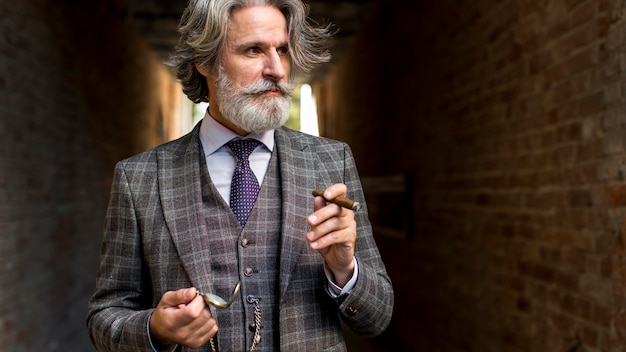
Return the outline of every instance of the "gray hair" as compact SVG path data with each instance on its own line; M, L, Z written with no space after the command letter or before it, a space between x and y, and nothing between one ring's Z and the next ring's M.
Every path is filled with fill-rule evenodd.
M254 5L270 5L281 11L286 19L289 38L289 59L293 68L307 73L316 65L330 60L330 54L326 46L331 34L329 26L315 27L308 21L308 7L300 0L190 0L181 18L179 26L180 38L174 52L170 58L169 65L173 67L176 77L181 81L184 93L195 103L208 102L208 88L205 77L200 74L196 68L196 64L213 69L217 68L220 64L220 57L225 44L225 40L229 22L233 10Z

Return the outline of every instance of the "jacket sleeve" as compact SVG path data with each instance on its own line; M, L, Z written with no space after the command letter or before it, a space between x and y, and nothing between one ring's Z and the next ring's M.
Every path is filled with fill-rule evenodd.
M343 320L355 333L366 336L376 336L383 332L389 324L391 319L394 301L394 295L392 285L374 239L371 225L368 217L364 194L359 178L354 159L348 146L344 144L345 164L344 182L347 186L349 195L362 204L362 208L354 214L357 225L357 232L356 255L359 267L358 279L355 286L350 294L336 299Z
M146 281L147 272L142 257L141 241L131 191L127 177L123 167L124 163L120 162L116 165L109 204L105 220L105 228L100 260L100 265L96 280L96 290L88 305L87 325L92 342L98 351L147 351L151 350L147 329L148 321L153 310L150 301L150 286Z

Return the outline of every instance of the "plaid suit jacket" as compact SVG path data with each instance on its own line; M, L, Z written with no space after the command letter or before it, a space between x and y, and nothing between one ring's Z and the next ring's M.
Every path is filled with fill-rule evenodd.
M281 127L275 133L275 150L278 154L282 192L282 210L280 268L280 303L279 312L280 347L282 351L345 351L338 315L356 333L371 337L382 332L390 322L393 305L393 290L373 237L363 193L352 154L347 144L308 135ZM116 165L109 203L95 292L89 303L87 323L92 341L99 351L151 351L147 327L149 318L164 292L192 286L203 287L211 277L206 236L219 235L219 227L209 229L200 217L202 203L200 183L200 165L199 125L188 135L122 161ZM313 210L312 189L323 189L333 183L346 183L350 197L362 202L363 207L355 216L357 223L356 255L359 265L359 278L351 294L331 300L324 290L326 280L321 269L323 261L318 253L310 250L304 236L308 229L306 218Z

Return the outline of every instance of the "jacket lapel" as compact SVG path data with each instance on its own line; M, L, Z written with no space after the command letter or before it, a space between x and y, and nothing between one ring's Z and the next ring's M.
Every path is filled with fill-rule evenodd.
M159 185L165 220L181 262L193 286L211 290L206 284L211 280L210 265L205 265L206 258L211 254L207 238L209 231L202 217L202 198L200 160L199 124L192 132L181 139L180 143L172 144L173 148L160 152L158 158ZM283 205L281 219L282 244L280 260L280 296L284 294L291 279L291 275L301 253L309 248L304 236L309 228L306 217L314 210L311 192L315 187L317 162L307 143L290 135L288 131L282 128L275 131L276 149L279 158Z
M276 129L275 137L280 166L282 194L282 244L280 260L280 296L284 294L291 279L291 275L301 253L309 247L304 236L308 230L307 217L313 210L313 201L311 193L315 186L316 159L306 143L297 138L290 138L288 130L282 129Z
M200 165L201 149L199 139L199 123L191 133L181 138L180 143L172 143L173 149L166 149L159 154L158 158L159 186L165 221L170 233L179 258L193 286L202 288L210 279L210 266L204 264L209 252L208 242L206 238L206 225L201 216L202 199Z

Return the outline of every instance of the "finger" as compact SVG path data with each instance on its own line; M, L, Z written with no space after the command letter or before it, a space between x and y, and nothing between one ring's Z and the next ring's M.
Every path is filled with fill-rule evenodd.
M310 231L305 235L307 240L311 242L312 248L322 248L337 243L348 241L354 241L356 237L356 222L353 216L347 216L343 217L332 217L314 226L311 226ZM319 243L313 243L319 241L323 241Z
M202 321L196 320L192 323L187 325L176 332L177 339L175 340L178 344L193 348L197 348L201 346L217 333L217 326L214 319L212 318Z
M316 211L326 206L327 204L326 200L322 197L317 196L315 197L314 198L314 211Z
M317 226L329 220L337 218L337 219L342 217L342 208L335 204L330 203L317 210L312 214L308 217L308 224L311 226Z
M323 212L316 212L309 217L310 230L305 237L310 241L316 240L325 235L331 232L340 230L345 227L341 224L342 222L340 218L335 216L325 216Z
M204 310L208 310L207 311L210 315L210 311L203 298L201 295L197 294L192 301L188 303L188 306L190 310L198 312L198 313Z
M347 194L347 187L345 184L337 183L339 184L334 184L328 187L324 190L323 195L325 199L330 200L340 196L346 196Z
M211 315L208 309L204 308L198 315L195 315L193 320L188 323L187 327L193 337L198 338L202 338L207 335L210 331L216 327L216 321Z
M214 319L212 319L201 326L194 330L192 335L187 338L182 344L188 347L195 348L199 348L204 344L218 332L218 328L216 324Z
M340 245L350 247L355 240L354 231L352 231L350 227L348 227L338 230L325 232L321 235L318 236L314 231L313 239L309 241L312 249L318 250L339 244Z
M354 212L350 210L343 208L338 205L331 203L329 203L318 209L307 218L308 224L313 227L317 226L327 221L334 219L338 219L342 221L348 222L354 218Z
M319 210L309 216L307 220L311 230L306 235L306 239L310 241L314 241L331 232L347 229L354 225L355 230L356 228L356 224L354 220L354 212L350 211L331 203Z
M212 316L209 308L204 302L202 298L198 296L199 300L195 299L183 309L184 313L190 319L184 326L179 329L180 337L179 343L186 346L197 348L201 346L217 332L216 320Z

